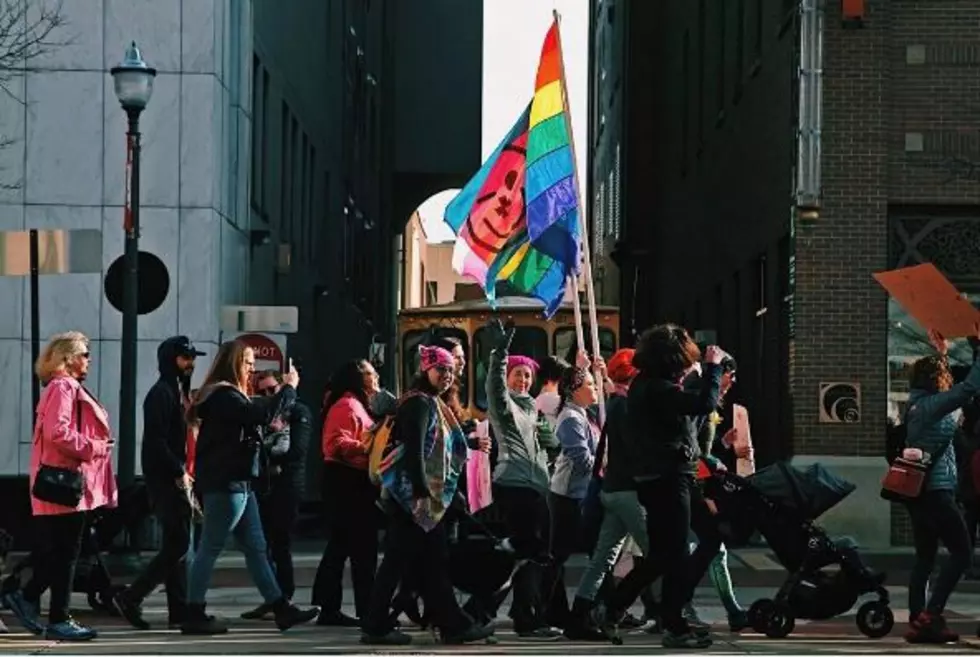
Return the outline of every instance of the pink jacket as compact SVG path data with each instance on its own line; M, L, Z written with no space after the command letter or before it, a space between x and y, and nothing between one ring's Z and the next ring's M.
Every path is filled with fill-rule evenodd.
M357 468L366 470L368 466L368 452L365 446L366 433L374 426L374 421L357 397L348 393L333 404L327 414L321 437L324 460L328 462L340 462Z
M83 479L83 497L77 508L71 508L38 500L32 496L32 511L34 515L55 515L92 510L102 507L115 507L117 503L117 491L111 456L111 432L107 412L98 401L87 392L75 378L63 374L52 379L43 390L39 402L30 462L30 480L31 486L42 462L48 466L64 468L80 468Z

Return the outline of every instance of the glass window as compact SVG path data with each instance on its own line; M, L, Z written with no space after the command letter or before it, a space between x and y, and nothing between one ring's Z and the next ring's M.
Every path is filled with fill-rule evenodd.
M419 368L419 346L427 343L434 337L450 337L459 339L468 363L470 359L470 348L467 335L462 329L432 326L429 330L415 330L406 332L403 338L402 349L402 389L407 390ZM463 405L467 406L469 402L469 368L467 365L460 387L460 399Z
M567 360L573 352L576 345L576 336L574 327L564 327L554 330L554 354ZM615 332L607 328L599 328L599 335L600 349L602 357L607 360L611 358L617 348ZM587 347L591 351L591 329L589 325L584 325L584 334Z
M488 329L482 327L474 334L474 397L476 407L482 411L487 411L486 384L487 370L489 363L489 357L493 347ZM550 354L547 334L544 329L537 327L517 326L509 353L528 356L540 361Z
M927 338L926 330L893 299L888 299L888 417L897 422L902 421L906 407L909 391L909 375L911 366L917 359L936 353ZM949 359L955 375L957 368L972 365L972 350L965 338L950 340ZM967 293L967 297L975 306L980 305L980 293Z

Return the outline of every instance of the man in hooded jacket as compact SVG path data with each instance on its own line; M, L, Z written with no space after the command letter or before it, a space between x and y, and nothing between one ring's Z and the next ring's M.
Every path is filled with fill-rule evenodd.
M190 543L192 479L187 469L187 426L185 418L185 408L196 357L203 355L186 336L174 336L162 342L157 351L160 377L144 398L144 430L141 456L144 479L162 532L161 549L134 582L115 596L114 603L121 615L137 629L149 629L149 624L142 618L141 603L160 583L165 583L170 627L178 626L182 622L186 607L187 570L186 557Z

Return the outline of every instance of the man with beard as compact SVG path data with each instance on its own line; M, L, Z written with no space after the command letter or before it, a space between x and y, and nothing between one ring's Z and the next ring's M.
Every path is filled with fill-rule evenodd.
M122 616L137 629L149 629L149 625L143 618L141 606L144 599L161 583L165 583L170 627L181 624L185 612L187 579L186 558L190 543L192 479L187 468L187 427L184 411L196 357L203 355L186 336L174 336L161 343L157 352L160 377L147 394L144 401L144 430L142 446L142 465L145 482L162 530L161 550L134 582L115 596L114 604Z

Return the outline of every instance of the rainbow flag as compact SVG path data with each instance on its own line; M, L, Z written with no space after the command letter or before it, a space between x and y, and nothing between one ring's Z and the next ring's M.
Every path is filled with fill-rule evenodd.
M505 281L518 293L538 298L545 303L545 317L551 317L561 304L570 274L580 272L581 234L574 162L569 134L558 23L554 22L546 37L537 72L534 97L512 128L481 168L446 208L444 219L457 236L453 259L454 270L480 284L491 304L495 301L497 281Z

